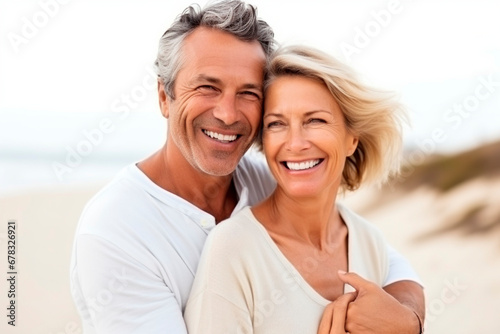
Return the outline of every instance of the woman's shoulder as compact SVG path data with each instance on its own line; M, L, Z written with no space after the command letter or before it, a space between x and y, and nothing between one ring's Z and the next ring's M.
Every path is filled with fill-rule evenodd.
M262 227L252 214L250 207L246 207L234 214L229 218L221 222L214 227L207 238L207 242L211 245L215 244L219 247L237 247L239 248L254 245L260 236Z
M233 215L217 224L210 233L212 234L214 232L220 234L231 234L246 233L254 228L255 223L257 223L254 218L250 207L246 206L239 211L233 214Z
M263 254L270 247L266 247L266 239L262 233L262 226L258 227L259 222L254 220L249 208L245 208L230 218L219 223L209 234L204 246L200 262L200 268L210 276L222 272L231 273L232 276L239 277L249 269L254 267L260 263L259 260Z
M389 270L389 257L387 243L380 229L361 216L345 206L337 203L337 208L348 228L349 241L349 263L350 271L354 271L363 277L378 284L379 286L383 286Z
M359 214L354 211L345 205L341 203L337 203L337 208L342 218L346 224L350 232L355 232L352 230L360 231L364 231L375 234L378 236L382 236L382 233L378 227Z

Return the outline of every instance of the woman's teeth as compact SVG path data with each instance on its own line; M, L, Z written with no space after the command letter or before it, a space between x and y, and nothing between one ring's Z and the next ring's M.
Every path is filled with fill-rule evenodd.
M319 164L320 160L319 159L315 159L317 160L313 160L304 162L297 163L299 162L286 162L286 166L291 170L303 170L311 168Z

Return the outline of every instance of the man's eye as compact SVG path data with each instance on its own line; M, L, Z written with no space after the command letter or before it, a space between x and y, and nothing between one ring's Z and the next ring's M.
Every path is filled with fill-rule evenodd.
M252 91L244 91L239 94L241 94L248 98L255 99L260 99L260 95Z
M199 86L198 89L207 90L215 90L215 87L208 85L201 85L203 86Z
M209 85L202 85L197 87L197 90L203 94L206 94L211 95L215 94L219 91L215 86Z

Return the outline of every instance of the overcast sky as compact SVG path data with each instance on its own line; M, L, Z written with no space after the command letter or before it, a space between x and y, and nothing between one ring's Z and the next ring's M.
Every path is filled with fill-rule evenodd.
M455 150L469 147L500 137L500 2L480 0L446 1L342 1L328 0L284 1L255 0L260 15L274 28L278 41L284 43L303 43L318 47L343 59L359 70L371 83L400 92L411 113L413 128L407 133L407 142L424 146L432 141L438 150ZM128 102L131 112L159 113L150 70L156 54L158 39L178 14L193 1L123 0L65 0L15 1L0 0L0 116L4 123L0 125L0 132L14 131L7 121L24 112L42 114L49 112L79 113L116 111L124 102L124 94L134 94L134 99ZM51 126L65 128L67 119L51 119Z

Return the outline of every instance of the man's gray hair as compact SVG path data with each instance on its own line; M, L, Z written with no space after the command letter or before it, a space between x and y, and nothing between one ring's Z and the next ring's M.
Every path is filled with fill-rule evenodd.
M253 6L238 0L223 0L210 3L207 7L201 9L199 5L193 5L186 8L181 15L179 15L171 26L163 35L160 40L157 58L155 62L156 71L165 86L165 91L170 98L174 100L174 83L183 61L181 48L185 39L195 28L203 26L216 28L229 33L242 40L247 41L257 40L261 45L267 57L272 53L275 47L274 33L270 26L264 21L257 17L257 9Z

